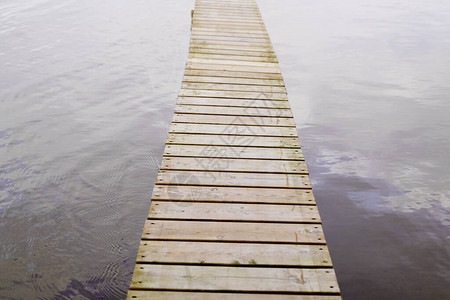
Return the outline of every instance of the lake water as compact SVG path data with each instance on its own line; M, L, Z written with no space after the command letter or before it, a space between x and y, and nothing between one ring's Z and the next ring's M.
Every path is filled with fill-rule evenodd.
M188 50L191 0L118 1L52 0L1 0L0 5L0 299L124 299L130 281L142 228L149 206L149 200L181 81ZM326 235L344 299L450 299L450 239L449 235L450 185L450 3L438 0L422 1L318 1L258 0L261 10L280 62L324 225Z

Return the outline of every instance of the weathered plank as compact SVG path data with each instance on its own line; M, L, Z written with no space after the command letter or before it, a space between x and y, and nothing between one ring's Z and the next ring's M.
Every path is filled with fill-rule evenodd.
M220 64L198 63L194 63L188 62L186 65L187 68L192 69L210 70L219 71L229 71L250 72L254 72L274 74L280 74L280 70L279 67L252 66L230 65Z
M197 157L209 157L213 162L215 158L238 158L261 159L284 160L305 160L300 149L282 148L263 148L244 146L237 147L233 146L211 146L189 145L166 145L164 152L164 156L174 156Z
M259 79L243 78L221 77L197 76L183 76L183 82L200 83L224 84L228 84L245 85L253 86L256 88L260 86L273 86L284 87L284 84L282 80L274 79Z
M278 64L279 63L273 62L264 62L252 61L234 60L231 58L224 59L204 58L199 58L192 57L188 58L188 64L197 64L195 63L201 64L224 65L250 66L251 67L266 67L272 69L277 68L275 69L279 69Z
M262 21L261 16L256 7L254 8L250 11L243 11L235 10L230 12L225 10L210 9L202 7L196 7L195 11L196 17L202 16L204 17L219 16L217 17L223 16L247 20L248 19Z
M200 292L193 292L183 291L177 292L161 291L147 290L143 291L139 290L130 290L127 299L152 300L156 299L165 300L215 300L219 299L224 300L271 300L275 299L286 300L341 300L341 296L317 295L308 295L270 294L234 293Z
M195 63L201 64L224 65L233 65L242 66L259 67L274 68L278 69L278 63L274 62L251 61L240 59L234 59L230 56L226 57L216 58L211 57L207 58L201 57L192 57L192 56L188 58L188 64L197 64ZM205 39L203 40L197 39L198 42L209 42Z
M299 269L277 268L239 267L194 266L151 265L141 264L137 264L134 273L135 275L132 280L131 287L141 289L184 290L195 290L202 291L209 290L232 291L252 291L256 290L270 292L282 291L291 292L320 292L335 293L339 292L333 269Z
M209 146L209 145L220 146L240 146L244 143L248 142L247 138L242 136L237 136L206 134L198 135L179 133L170 133L166 140L166 144L202 145ZM299 142L297 137L286 137L254 136L251 141L251 147L272 147L300 148ZM273 164L279 164L278 161ZM267 161L263 163L267 165Z
M175 113L179 114L181 113L185 114L189 113L194 114L224 115L232 116L261 117L277 117L275 118L287 117L292 118L292 113L291 109L281 109L265 108L243 107L222 107L218 106L180 105L175 106Z
M207 19L221 20L224 19L238 20L239 21L245 19L245 21L257 22L261 21L260 17L253 12L221 12L215 11L217 12L212 12L211 10L207 10L197 9L198 10L194 11L197 20L206 18Z
M199 221L179 221L157 220L147 220L145 224L142 238L148 240L210 241L237 242L254 242L304 244L325 244L322 228L320 224L293 224L271 223L233 222Z
M249 27L261 29L265 28L264 23L262 22L255 22L251 21L247 22L243 21L237 21L229 19L223 19L217 20L213 18L195 18L192 23L194 27L198 25L206 25L210 26L219 25L230 26L234 27L247 28Z
M237 125L260 126L270 126L295 127L295 123L293 118L279 117L246 116L222 115L196 114L187 114L175 113L171 122L176 123L186 123L209 124L233 124Z
M296 128L292 127L259 126L234 125L234 124L225 125L211 124L194 124L172 123L169 129L169 133L179 133L202 134L211 134L232 135L251 136L249 139L241 138L243 143L240 145L253 146L252 144L253 136L267 136L290 137L296 137L297 135ZM228 137L230 138L223 137L223 141L235 139L237 137Z
M194 97L229 98L244 99L267 100L282 100L286 101L288 96L284 93L276 93L260 91L258 92L250 92L228 91L201 90L181 89L179 93L179 97Z
M207 35L192 35L191 37L191 41L199 43L204 42L206 42L223 43L221 42L233 44L244 43L245 45L262 47L264 48L268 47L268 41L264 39L253 38L243 37L225 37L215 36L215 37ZM257 63L255 64L242 64L245 65L257 65L255 66L261 65Z
M217 60L222 60L243 61L265 62L277 62L277 58L275 57L254 56L234 54L224 54L198 53L199 51L197 52L193 52L189 54L190 59L191 58L209 58Z
M331 259L325 245L280 244L231 243L205 242L162 241L141 241L139 252L137 258L137 262L142 263L170 263L175 264L180 263L201 264L257 265L292 266L302 267L306 266L331 267Z
M202 27L194 27L193 29L192 27L192 32L197 33L201 33L205 35L212 35L233 36L239 36L260 37L269 37L269 35L263 30L259 31L242 29L236 29L220 30L216 28Z
M209 30L206 28L194 28L190 31L194 34L204 35L207 36L238 37L246 37L262 39L267 39L271 40L268 34L263 32L254 32L234 30L224 31L213 30Z
M232 7L228 5L219 9L209 6L205 6L202 4L198 5L196 5L195 9L195 13L199 13L220 14L224 14L238 16L242 17L246 15L253 17L259 17L261 20L261 16L259 11L257 7L253 5L248 9L244 9L236 7Z
M217 202L244 203L262 203L285 204L315 204L314 196L311 190L307 189L287 189L271 188L225 187L195 186L175 185L155 185L151 199L178 201L183 203L195 201ZM185 174L176 179L183 184L193 174Z
M205 40L224 41L243 42L253 44L265 45L268 46L268 44L269 40L267 38L249 37L232 36L204 35L203 35L199 33L195 34L191 35L192 40Z
M210 90L223 91L229 91L250 92L265 93L269 94L280 93L286 94L288 92L284 86L256 86L252 85L232 84L227 84L219 83L221 84L213 83L191 83L183 82L182 85L182 89Z
M237 107L243 107L266 108L290 108L288 101L282 100L270 100L250 99L228 98L220 98L198 97L185 97L183 96L178 98L177 104L188 105L216 106Z
M196 48L211 49L229 50L244 51L250 51L255 52L268 53L273 54L273 49L271 48L260 46L241 44L243 43L232 43L228 42L228 43L210 41L206 42L206 41L201 42L191 41L190 47ZM222 29L222 27L217 27L218 29Z
M217 40L224 39L246 39L250 41L256 41L261 42L266 41L270 43L269 36L262 34L258 34L247 32L248 33L242 32L238 32L224 31L216 32L205 30L202 28L194 28L192 32L194 37L202 39L213 39Z
M224 23L218 22L197 21L193 21L192 24L192 28L201 28L201 29L205 28L222 29L223 31L234 30L243 30L259 32L263 32L267 29L265 27L260 25L244 26L241 24Z
M208 76L212 77L239 78L257 79L270 80L281 80L283 79L281 74L273 73L257 73L233 71L223 71L211 70L207 70L185 69L185 76Z
M259 58L276 58L276 55L272 52L267 51L265 52L260 52L246 50L228 49L221 49L207 48L191 46L190 49L190 53L194 54L196 53L216 55L232 55L243 56Z
M230 172L226 171L220 172L188 171L190 172L174 170L161 170L157 176L157 183L160 184L191 185L214 186L259 187L297 188L311 188L309 176L302 174L296 174L286 173L282 174L264 173L256 173ZM188 174L189 174L188 178L182 183L180 183L179 178L184 178Z
M247 172L284 173L290 173L307 174L307 168L304 161L277 161L248 159L216 159L212 161L210 158L175 157L174 157L164 157L161 166L161 170L177 170L200 171L208 172L213 171ZM220 176L220 174L215 174L211 173L210 176Z
M196 220L233 221L275 222L286 223L319 223L321 222L317 207L315 206L289 205L259 204L202 203L194 203L182 206L177 202L152 201L148 219L165 219Z

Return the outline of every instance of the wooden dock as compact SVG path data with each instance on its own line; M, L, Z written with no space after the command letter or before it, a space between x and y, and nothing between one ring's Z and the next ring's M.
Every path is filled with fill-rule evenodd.
M189 56L172 123L169 132L161 166L153 192L150 211L144 227L128 298L135 299L340 299L340 291L322 229L321 221L311 188L308 172L300 146L286 91L278 62L256 3L251 0L197 0L193 15Z

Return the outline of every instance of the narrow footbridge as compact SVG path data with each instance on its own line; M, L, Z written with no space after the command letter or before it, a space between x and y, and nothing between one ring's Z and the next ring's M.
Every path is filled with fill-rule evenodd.
M197 0L193 14L189 55L162 161L152 195L150 211L144 227L128 297L130 299L293 299L311 300L340 299L340 291L323 232L319 212L316 205L279 65L256 2L252 0Z

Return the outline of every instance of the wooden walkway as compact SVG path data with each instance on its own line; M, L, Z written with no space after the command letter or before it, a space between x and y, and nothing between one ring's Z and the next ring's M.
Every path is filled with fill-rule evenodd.
M197 0L194 9L189 56L161 166L153 192L150 211L144 228L128 298L134 299L340 299L340 292L322 229L320 216L315 202L278 62L255 0Z

